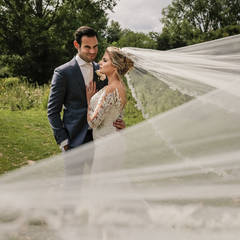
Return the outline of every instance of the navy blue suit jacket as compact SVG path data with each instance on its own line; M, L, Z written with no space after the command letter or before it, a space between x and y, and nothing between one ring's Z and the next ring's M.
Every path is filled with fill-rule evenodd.
M88 128L87 117L87 110L86 89L85 84L82 73L78 64L75 57L72 60L62 65L55 69L51 83L51 87L48 104L48 118L51 126L53 130L55 139L58 145L64 140L68 139L70 148L77 147L83 143L87 133ZM93 78L97 86L97 90L99 90L107 84L107 80L103 81L98 80L98 78L95 72L99 67L97 63L93 62L94 74ZM63 114L61 118L61 115L62 107L63 109Z

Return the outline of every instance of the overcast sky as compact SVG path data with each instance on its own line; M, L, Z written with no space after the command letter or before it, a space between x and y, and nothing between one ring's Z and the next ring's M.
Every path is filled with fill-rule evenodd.
M148 32L152 31L161 32L161 24L159 20L161 18L161 14L162 8L166 7L170 4L172 0L119 0L117 5L114 9L114 13L110 13L109 16L110 20L118 21L122 28L128 28L134 31L143 32Z

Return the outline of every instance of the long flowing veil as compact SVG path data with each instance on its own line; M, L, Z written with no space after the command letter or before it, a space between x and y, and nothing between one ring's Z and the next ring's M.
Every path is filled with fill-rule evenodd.
M146 119L141 123L78 148L66 154L61 154L57 156L3 175L0 179L0 239L13 240L39 239L58 240L76 240L81 239L90 240L149 239L153 240L166 239L205 239L218 240L222 239L235 240L240 231L240 61L240 35L168 51L161 51L132 48L122 49L135 60L136 66L128 76L128 82Z

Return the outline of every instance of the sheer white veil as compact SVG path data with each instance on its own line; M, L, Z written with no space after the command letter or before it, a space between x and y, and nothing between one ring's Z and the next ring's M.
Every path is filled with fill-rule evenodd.
M35 239L63 240L136 239L140 240L179 239L218 239L235 239L240 232L240 65L240 35L168 51L162 51L132 48L123 48L125 52L135 60L135 68L128 76L128 82L146 119L141 123L69 152L20 169L1 176L0 181L0 239L18 240ZM89 152L94 153L94 157L89 157Z

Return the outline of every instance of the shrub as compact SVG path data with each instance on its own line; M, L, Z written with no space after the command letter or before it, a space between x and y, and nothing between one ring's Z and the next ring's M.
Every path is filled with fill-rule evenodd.
M0 84L0 108L9 109L13 111L20 110L25 110L33 108L38 108L42 106L46 109L47 104L47 100L49 92L49 87L45 85L46 86L35 86L28 83L23 79L15 77L11 77L13 78L9 78L1 79Z
M6 78L2 79L2 83L3 87L8 88L10 88L18 85L20 82L21 81L20 78L16 77L8 77L10 78Z

